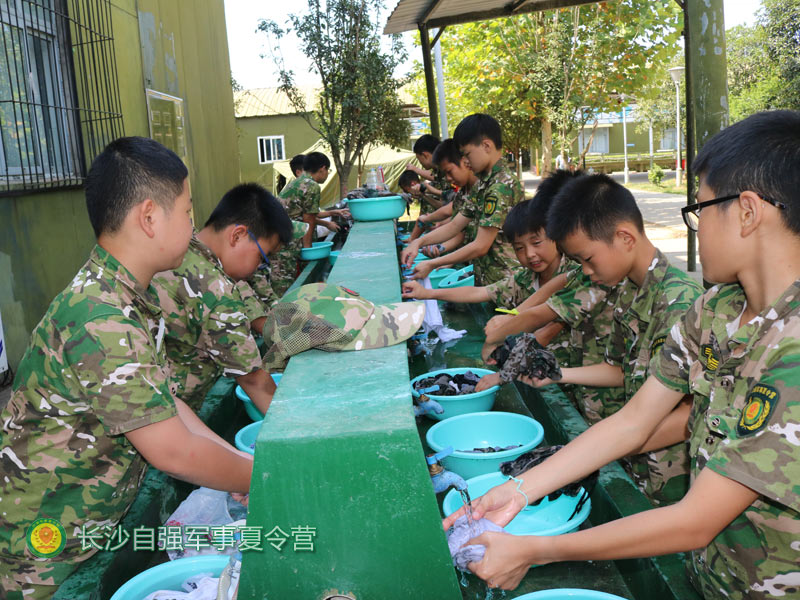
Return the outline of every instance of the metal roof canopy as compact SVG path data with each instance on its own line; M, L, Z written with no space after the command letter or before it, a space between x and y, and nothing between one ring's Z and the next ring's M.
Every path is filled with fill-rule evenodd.
M696 151L708 139L728 124L727 60L726 56L723 0L675 0L683 12L686 83L685 87L686 101L687 150L686 154L687 204L694 202L695 179L690 166ZM438 137L440 133L431 51L446 26L511 16L545 10L596 3L603 0L399 0L386 23L384 34L392 34L419 29L421 42L432 133ZM696 255L695 232L688 231L688 271L695 271ZM432 43L429 37L429 28L439 28Z
M441 28L451 25L517 15L521 14L584 4L595 3L599 0L400 0L391 14L384 29L384 34L394 34L417 29L423 25L429 28Z

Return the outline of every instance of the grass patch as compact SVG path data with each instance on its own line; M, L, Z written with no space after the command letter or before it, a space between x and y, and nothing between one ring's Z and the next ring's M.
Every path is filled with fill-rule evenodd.
M685 196L687 195L687 189L685 181L679 188L674 185L674 176L670 182L667 182L666 176L661 185L657 185L647 182L630 182L626 187L639 190L662 193L666 193Z

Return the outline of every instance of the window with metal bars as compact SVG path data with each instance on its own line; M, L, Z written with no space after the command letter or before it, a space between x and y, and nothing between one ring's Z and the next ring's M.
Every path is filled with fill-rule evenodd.
M109 0L0 0L0 195L81 185L91 161L107 143L123 134Z
M258 143L259 163L264 164L271 163L276 161L285 160L284 143L284 136L261 136L257 138Z

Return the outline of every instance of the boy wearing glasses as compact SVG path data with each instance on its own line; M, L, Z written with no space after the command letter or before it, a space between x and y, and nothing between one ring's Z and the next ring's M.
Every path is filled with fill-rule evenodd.
M692 486L683 500L673 506L651 510L573 534L546 538L486 534L469 542L488 546L484 560L469 567L496 587L514 589L530 565L569 560L608 560L688 551L686 572L704 599L759 599L796 596L800 582L800 405L800 262L800 200L800 113L791 110L758 113L723 130L704 146L693 164L700 181L696 204L684 209L685 218L697 229L705 279L719 283L705 293L671 330L652 365L653 372L640 391L619 412L591 428L552 457L522 475L520 489L532 501L648 443L657 433L683 437L688 423ZM525 505L515 485L502 485L472 504L474 519L485 515L504 525ZM665 426L686 393L694 394L690 415Z
M251 320L264 314L254 313L247 297L242 296L243 282L268 260L267 255L292 239L292 223L281 204L273 195L257 184L241 184L228 191L211 214L202 230L193 235L183 262L177 269L158 273L153 279L166 324L164 340L176 394L195 410L199 408L209 390L220 376L234 377L261 412L266 413L275 390L274 382L262 366L260 354L251 330Z

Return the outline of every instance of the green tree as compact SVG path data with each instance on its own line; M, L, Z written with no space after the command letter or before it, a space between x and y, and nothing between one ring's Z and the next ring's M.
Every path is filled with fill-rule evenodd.
M562 9L557 9L464 25L448 29L442 37L446 56L446 84L448 88L448 106L470 107L465 112L492 112L494 102L502 106L507 98L536 125L532 129L541 133L545 169L549 170L552 160L553 137L557 149L562 152L569 148L581 129L599 112L617 109L621 94L632 95L647 82L653 69L658 68L672 57L680 28L680 11L673 0L642 2L635 0L618 0Z
M776 67L779 79L779 97L776 107L781 108L800 109L800 0L762 0L762 8L759 14L759 24L764 27L766 35L766 49L769 57Z
M756 112L777 107L780 103L781 91L781 79L777 65L769 55L767 30L761 22L751 26L736 26L726 31L727 61L730 120L736 122Z
M399 37L392 36L388 52L381 49L380 20L381 0L308 0L309 13L289 16L290 28L284 31L274 21L260 20L258 27L273 41L278 41L291 29L299 39L302 52L310 59L313 71L320 76L322 86L316 108L306 106L304 95L296 84L294 71L287 68L278 51L272 52L279 72L280 88L288 97L294 107L330 147L334 163L340 177L341 193L345 193L349 175L355 163L364 164L370 146L384 143L398 147L407 142L411 127L405 119L397 92L404 82L393 78L394 69L405 60L406 55Z

